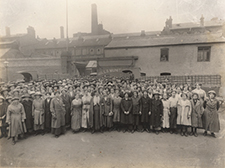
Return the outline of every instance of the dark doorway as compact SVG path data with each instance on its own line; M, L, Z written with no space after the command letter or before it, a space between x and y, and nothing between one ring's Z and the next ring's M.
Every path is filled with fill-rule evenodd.
M21 72L20 75L21 73L24 77L25 82L28 82L32 80L33 79L31 74L27 72Z
M171 76L171 73L165 72L161 73L160 72L160 76Z

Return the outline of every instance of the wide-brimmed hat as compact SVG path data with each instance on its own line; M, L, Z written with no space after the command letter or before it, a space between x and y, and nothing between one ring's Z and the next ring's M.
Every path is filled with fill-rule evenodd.
M2 88L1 91L2 94L4 91L9 91L8 88Z
M41 91L40 93L39 91L34 94L36 96L42 96Z
M15 100L19 100L19 97L14 97L10 100L14 101Z
M24 96L23 94L21 98L30 98L31 97L30 94L24 94Z
M216 97L216 92L214 90L210 90L208 93L208 94L212 94L211 93L215 95Z
M12 99L12 97L10 96L8 96L7 95L6 100Z
M199 95L198 94L194 92L193 94L192 92L192 98L194 95L198 95L197 96L199 99Z
M154 91L153 94L153 96L158 95L159 95L161 94L157 91Z
M20 90L19 89L16 89L12 90L13 95L15 92L18 92L19 94Z

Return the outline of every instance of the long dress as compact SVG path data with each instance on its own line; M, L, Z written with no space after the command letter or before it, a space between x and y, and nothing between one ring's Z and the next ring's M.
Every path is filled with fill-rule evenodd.
M32 114L34 117L34 129L35 131L39 130L43 130L44 128L44 101L41 99L37 100L36 98L33 102L32 107Z
M90 110L92 114L93 112L93 127L95 131L98 131L102 126L103 128L104 123L103 125L104 121L104 118L101 112L102 112L100 108L100 103L101 97L99 96L95 96L91 99L91 103Z
M124 124L133 124L133 118L132 109L133 105L132 100L128 98L128 99L123 98L121 101L121 123ZM129 114L125 114L125 112L129 112Z
M30 100L26 101L28 100L23 100L22 103L23 104L26 116L26 118L25 122L27 130L33 131L31 130L33 130L34 122L33 124L32 109L32 101Z
M133 96L132 100L133 106L132 110L133 116L133 123L136 127L137 126L140 124L140 112L139 114L140 110L140 104L139 106L140 101L139 103L140 98L136 97L135 99Z
M203 106L200 100L197 100L196 102L193 100L191 100L192 108L191 119L191 123L192 127L201 128L203 127L202 122Z
M26 127L24 122L26 118L26 116L23 105L20 103L16 104L13 102L8 106L7 113L6 121L9 125L9 137L17 137L17 136L26 132Z
M70 109L71 105L71 101L69 95L67 94L63 94L65 95L61 95L61 96L63 103L65 106L64 106L66 111L65 120L66 127L67 126L69 126L71 121L71 113Z
M218 101L214 99L215 100L209 100L204 102L204 105L203 105L205 109L204 112L203 119L203 123L204 129L212 132L219 132L220 128L220 125L218 113L219 105L219 101Z
M45 111L45 129L49 131L51 130L51 122L52 118L50 109L50 105L52 100L52 98L48 98L50 99L45 99L44 103Z
M177 121L177 125L191 126L191 116L190 118L192 110L191 102L187 99L185 101L181 99L178 102L178 108L177 106L178 112Z
M151 126L156 129L160 129L161 125L161 118L163 114L163 105L161 100L157 100L153 99L152 102L152 109L150 117L151 119Z
M121 97L117 96L119 97L114 97L113 100L113 122L120 122L120 117L121 105L120 107L121 101Z
M140 108L141 114L141 122L144 123L149 123L150 121L150 119L149 112L152 111L152 101L147 95L146 99L144 96L142 96L139 101Z
M6 116L8 105L8 104L5 100L0 106L0 124L1 132L1 136L6 135L6 126L7 128L6 120Z
M163 106L163 118L162 127L165 128L169 128L169 116L170 108L170 104L169 100L162 100Z
M113 109L112 99L111 96L105 96L107 97L102 97L100 101L100 107L101 115L102 113L104 117L104 121L105 127L110 128L113 126L113 117L109 115L110 111L111 113Z
M71 122L71 126L72 130L77 131L81 128L81 124L82 110L82 103L81 99L74 99L71 104L71 116L72 114Z
M50 106L50 110L52 114L52 120L51 125L52 129L52 133L58 136L59 135L65 133L65 115L66 113L63 102L62 101L61 97L56 97L52 99Z
M171 97L167 100L169 100L170 114L169 118L169 122L170 128L174 129L175 128L177 127L177 107L178 99L175 97Z
M94 115L90 114L90 108L91 98L93 97L84 95L82 98L83 105L82 110L82 128L92 128L93 126L93 116Z

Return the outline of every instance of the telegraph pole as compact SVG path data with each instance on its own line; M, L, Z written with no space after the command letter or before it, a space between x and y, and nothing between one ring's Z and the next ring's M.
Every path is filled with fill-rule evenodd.
M66 45L66 51L68 52L69 51L68 47L69 43L68 45L69 41L68 34L68 0L66 0L66 42L67 40Z

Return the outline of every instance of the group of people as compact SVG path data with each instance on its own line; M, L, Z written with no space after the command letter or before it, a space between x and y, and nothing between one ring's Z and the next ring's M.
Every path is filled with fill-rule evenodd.
M135 131L144 132L154 132L158 134L161 132L170 132L171 134L180 132L181 136L186 136L191 135L198 136L197 129L205 129L204 135L206 136L209 130L212 136L216 137L215 133L220 131L218 112L220 104L216 97L216 92L212 90L207 93L201 89L201 84L197 83L194 89L190 84L178 85L167 82L167 83L152 82L145 80L141 81L135 80L125 80L117 78L98 78L81 79L48 80L50 81L45 80L37 82L33 81L26 83L22 81L6 84L1 84L0 109L0 116L1 138L6 137L11 138L14 145L18 138L32 134L39 135L37 134L53 133L55 137L59 137L61 134L65 134L66 130L70 129L75 133L89 131L92 133L110 131L118 131L135 133Z

